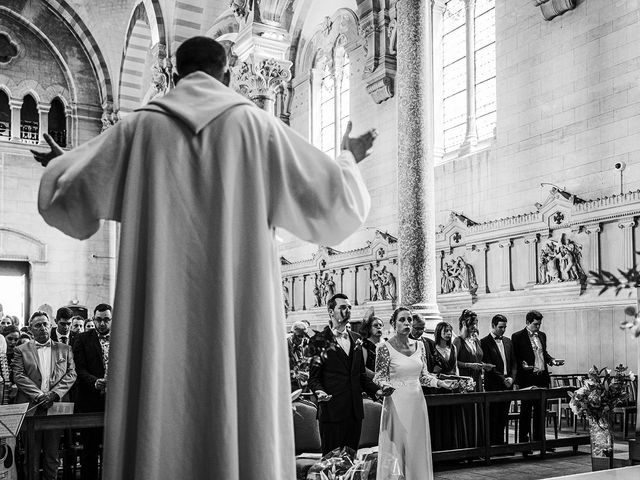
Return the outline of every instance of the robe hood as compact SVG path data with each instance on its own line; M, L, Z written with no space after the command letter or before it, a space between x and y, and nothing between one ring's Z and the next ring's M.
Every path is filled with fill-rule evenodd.
M196 135L213 120L231 108L241 105L248 105L255 106L252 102L224 85L213 77L202 72L194 72L181 79L176 87L164 96L153 100L146 105L135 110L138 111L153 111L161 113L177 118L190 128Z

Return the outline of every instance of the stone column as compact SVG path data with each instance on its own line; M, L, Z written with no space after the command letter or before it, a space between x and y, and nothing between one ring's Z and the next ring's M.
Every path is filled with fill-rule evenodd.
M485 293L491 293L490 291L488 279L489 279L488 268L489 263L488 260L489 243L484 243L478 246L478 250L482 253L483 258L484 272L484 287Z
M434 177L433 139L433 84L431 46L431 3L423 0L398 0L397 5L398 30L397 55L398 74L396 78L398 87L398 165L399 235L399 296L401 304L412 305L432 323L441 319L437 303L437 286L435 238Z
M302 308L303 310L307 310L307 281L308 275L304 274L302 278Z
M442 81L443 69L443 57L441 48L434 48L433 53L434 87L434 96L433 117L436 121L441 121L443 117L443 85ZM442 36L443 19L445 7L445 0L432 0L433 4L432 22L433 28L433 39L434 43L441 42ZM442 128L439 128L434 131L434 152L436 157L441 158L444 154L444 133Z
M633 234L633 230L636 224L635 219L630 218L619 221L618 226L623 232L623 264L622 268L625 272L634 267L635 261Z
M528 247L528 267L527 286L532 286L538 284L538 267L537 246L539 239L538 235L536 234L530 236L524 237L524 242Z
M10 99L9 103L11 111L11 140L16 141L20 141L20 131L21 109L23 102L22 100L18 100Z
M502 259L502 283L501 287L510 292L513 288L512 284L511 267L511 248L513 244L510 239L502 241L497 244L502 250L501 261Z
M42 145L47 143L44 139L44 133L48 133L48 116L51 106L47 104L38 104L37 109L38 107L39 118L38 139L38 143Z
M592 271L599 272L600 268L600 233L602 230L600 223L590 225L586 225L583 231L589 235L590 247L590 253L588 261L589 262L585 269L585 273Z
M475 98L475 85L476 81L475 70L475 0L465 0L466 30L466 63L467 73L466 77L467 81L466 86L467 90L466 94L467 104L467 128L464 142L461 147L460 153L463 154L469 153L473 147L477 145L477 138Z

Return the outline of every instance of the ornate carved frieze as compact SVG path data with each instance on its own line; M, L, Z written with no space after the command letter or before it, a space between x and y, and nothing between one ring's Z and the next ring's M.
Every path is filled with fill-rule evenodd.
M394 96L394 83L396 71L397 14L396 1L387 2L387 4L380 2L365 1L359 3L358 12L360 22L359 27L360 35L362 39L365 53L365 62L363 76L367 90L376 103L380 103Z
M271 58L267 58L256 62L248 61L244 61L238 62L232 70L233 75L232 80L233 86L241 93L249 98L261 108L272 111L274 104L277 91L282 87L283 83L288 82L291 77L291 62Z
M173 86L172 71L173 69L170 58L167 57L166 50L166 46L162 44L157 44L152 52L155 60L151 67L151 87L154 92L149 100L158 96L164 96Z
M539 261L539 283L544 284L572 281L584 282L586 276L582 266L582 246L573 240L568 238L564 233L559 241L549 239L541 247Z
M574 9L576 5L576 0L532 0L533 4L537 7L539 6L542 14L545 20L549 21L556 17L565 13L570 10Z
M465 261L460 255L443 261L441 269L441 294L447 294L452 293L467 292L473 295L477 292L478 288L474 267Z

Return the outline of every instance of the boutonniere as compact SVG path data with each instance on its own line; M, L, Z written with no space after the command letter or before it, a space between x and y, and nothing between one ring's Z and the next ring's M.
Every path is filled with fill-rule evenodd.
M361 349L363 344L363 342L361 338L358 338L355 342L355 349Z

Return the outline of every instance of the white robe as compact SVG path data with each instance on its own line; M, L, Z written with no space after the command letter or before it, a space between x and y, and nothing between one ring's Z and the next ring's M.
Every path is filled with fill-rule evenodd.
M44 171L39 194L39 209L47 223L78 239L88 238L98 230L101 218L121 221L121 235L109 369L105 442L105 479L165 479L286 480L295 478L292 417L279 262L273 228L279 226L308 241L329 245L340 242L360 226L368 214L370 199L351 153L344 152L336 161L326 156L285 125L207 75L197 72L183 79L172 92L122 120L91 141L52 161Z

